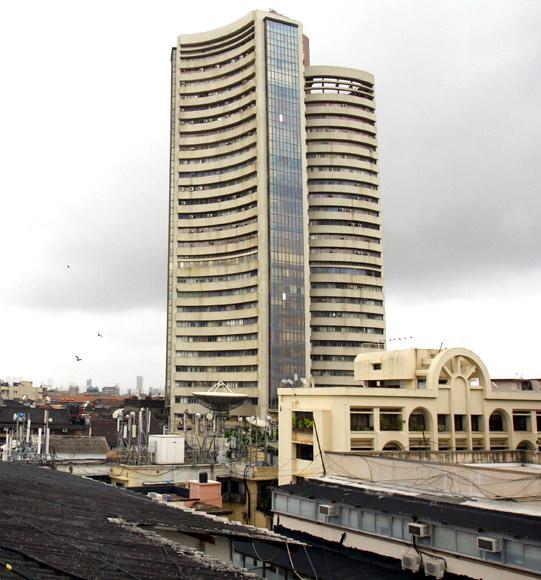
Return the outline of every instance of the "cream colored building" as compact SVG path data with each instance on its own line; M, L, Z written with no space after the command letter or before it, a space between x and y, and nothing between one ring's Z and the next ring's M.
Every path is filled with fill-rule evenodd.
M297 476L307 477L322 474L321 451L336 451L425 450L477 450L538 449L541 444L541 399L535 391L499 391L494 388L485 365L474 352L460 348L443 349L415 349L361 353L355 359L355 377L359 387L280 389L279 484L288 483Z
M20 381L11 383L5 382L0 382L0 398L6 400L21 400L23 399L31 401L39 401L43 399L44 390L44 386L34 387L32 381Z
M200 411L192 395L221 380L246 395L246 405L235 411L240 415L256 414L263 417L278 404L277 390L284 380L299 382L303 377L319 386L353 385L353 359L361 348L380 348L384 342L382 262L373 76L350 68L310 66L308 44L300 23L274 12L254 11L232 24L212 31L180 36L171 58L171 123L169 256L166 397L170 407L172 430L178 430L183 411Z

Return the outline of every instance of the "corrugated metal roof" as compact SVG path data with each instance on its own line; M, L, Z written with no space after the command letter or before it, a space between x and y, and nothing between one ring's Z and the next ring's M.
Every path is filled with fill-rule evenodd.
M100 436L94 437L62 436L56 435L50 437L50 448L52 453L59 454L65 454L82 455L95 454L106 455L110 450L109 446L105 438Z

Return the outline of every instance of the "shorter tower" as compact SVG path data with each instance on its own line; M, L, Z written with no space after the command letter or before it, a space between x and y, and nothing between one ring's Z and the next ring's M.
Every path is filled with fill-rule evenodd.
M382 242L378 177L374 84L373 76L363 71L342 67L310 66L305 69L305 89L309 214L311 349L311 371L313 384L317 387L354 386L353 363L356 355L362 350L383 348L385 337L382 266Z

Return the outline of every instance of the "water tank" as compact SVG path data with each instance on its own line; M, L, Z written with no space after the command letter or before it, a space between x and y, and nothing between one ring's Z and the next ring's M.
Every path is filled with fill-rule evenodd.
M208 473L206 472L203 472L199 473L199 483L208 483Z

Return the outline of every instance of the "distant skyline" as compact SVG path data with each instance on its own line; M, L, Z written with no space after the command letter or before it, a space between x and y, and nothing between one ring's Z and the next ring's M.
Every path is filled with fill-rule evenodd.
M57 384L84 386L90 376L96 384L136 388L136 375L144 375L147 386L163 387L165 372L170 50L179 34L220 28L259 6L247 1L186 3L164 0L160 2L31 0L25 3L4 3L0 9L0 61L5 89L0 95L0 152L4 161L0 179L1 246L0 251L0 378L12 376L39 383L53 377ZM375 74L383 212L387 337L412 339L388 342L388 348L458 346L470 348L485 361L492 377L541 377L537 330L541 325L541 195L541 117L538 112L541 97L541 3L531 0L434 1L390 0L348 2L337 0L329 12L328 3L291 1L274 4L273 9L303 22L305 34L318 40L310 47L312 64L340 63Z

